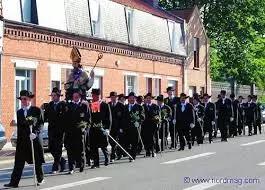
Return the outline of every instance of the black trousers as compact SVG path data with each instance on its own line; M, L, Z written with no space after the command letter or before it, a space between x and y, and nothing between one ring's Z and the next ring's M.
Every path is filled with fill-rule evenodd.
M49 149L54 159L54 162L52 167L52 171L58 171L61 164L61 166L65 163L65 159L62 156L63 141L63 137L64 133L61 131L50 130L49 133Z
M158 148L154 146L157 145L155 144L159 144L156 142L156 138L158 142L158 135L157 128L153 126L148 125L144 125L142 131L143 129L143 141L146 151L147 154L153 153L155 148Z
M164 150L167 146L168 129L168 123L166 122L162 122L161 126L159 130L159 138L161 139L161 143L160 145L161 151L165 151Z
M253 120L248 119L246 120L246 124L248 127L248 133L251 134L252 134L253 126Z
M25 165L25 161L23 160L21 160L17 158L16 157L14 167L11 177L11 179L10 183L16 185L18 185L22 175L23 170ZM35 169L38 183L39 182L40 182L44 179L44 175L42 167L42 163L36 162L35 163Z
M99 157L99 147L93 146L91 148L91 152L92 158L94 162L94 166L99 167L99 160L100 162ZM105 163L108 162L108 152L107 147L100 147L104 155L105 159Z
M177 129L177 130L179 137L180 144L180 148L181 148L185 149L184 148L186 144L186 141L188 145L189 144L191 143L191 131L189 126L179 126Z
M111 150L110 159L115 159L116 157L117 148L117 144L111 139L109 139L110 147L111 145ZM118 129L111 129L110 134L118 143L119 140Z
M213 126L211 122L212 121L207 120L205 121L204 122L204 135L207 133L209 133L209 142L213 141L212 140L213 134Z
M80 132L72 134L66 134L65 136L66 140L66 146L67 154L68 158L69 170L73 170L75 166L79 168L84 168L85 164L85 132L81 132L80 130Z
M227 132L228 134L229 120L230 119L224 118L220 118L222 117L218 118L218 127L221 133L221 138L222 140L226 140L228 136Z
M191 135L192 143L193 145L196 138L197 144L202 144L203 142L202 129L200 125L199 124L195 124L195 126L192 130L191 128Z
M129 152L129 153L133 158L134 160L136 157L137 149L139 141L139 135L137 130L139 130L135 127L131 126L126 130L126 145L127 149Z
M237 123L236 122L237 118L234 118L234 121L230 122L229 129L229 136L231 137L232 136L236 136L237 134Z
M174 147L174 143L175 141L175 145L176 147L177 145L177 132L176 125L174 126L175 125L171 122L169 122L169 130L171 141L171 148L177 148L175 147ZM175 129L175 136L174 133L174 127Z

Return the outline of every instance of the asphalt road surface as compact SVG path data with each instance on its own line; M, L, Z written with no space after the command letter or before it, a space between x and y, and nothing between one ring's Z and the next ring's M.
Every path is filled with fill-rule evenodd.
M38 189L49 190L72 189L115 190L202 190L206 189L213 190L232 190L236 189L245 190L265 190L265 134L250 137L246 136L242 136L231 139L227 142L220 142L220 139L215 139L214 143L201 145L199 146L195 145L191 150L186 149L181 152L169 150L166 152L159 154L154 158L144 158L142 155L138 156L135 162L129 163L128 159L123 159L108 166L102 166L98 169L93 170L88 168L82 173L77 172L73 175L69 175L65 172L60 174L54 175L49 174L51 167L50 163L44 164L45 176L45 183ZM28 166L24 169L23 179L21 180L19 189L36 189L33 185L32 171L32 167ZM1 165L0 172L0 188L9 181L12 168L4 168L11 165Z

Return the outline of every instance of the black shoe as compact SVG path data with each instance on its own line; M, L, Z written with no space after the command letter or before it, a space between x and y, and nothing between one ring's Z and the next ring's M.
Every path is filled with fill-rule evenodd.
M83 172L84 171L84 167L80 167L79 172Z
M146 157L150 157L151 155L151 153L150 152L146 152Z
M109 164L109 161L105 161L104 164L106 166L110 165Z
M40 180L42 181L38 181L37 186L39 186L45 183L44 179Z
M179 151L183 151L184 149L184 147L182 147L177 150Z
M117 160L120 160L122 157L122 155L118 155L117 158Z
M4 184L4 187L13 188L18 188L18 184L14 184L10 183L8 184Z
M188 143L188 149L191 149L192 148L191 143Z
M60 172L63 172L65 170L66 160L62 158L60 164Z

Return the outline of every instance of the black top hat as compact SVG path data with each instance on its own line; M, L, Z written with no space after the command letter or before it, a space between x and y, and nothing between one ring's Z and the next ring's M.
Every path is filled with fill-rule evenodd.
M136 101L139 102L143 102L143 96L137 96Z
M248 95L249 98L253 98L253 96L252 95Z
M134 92L130 92L128 95L128 96L125 97L127 98L132 96L136 97L136 94Z
M182 93L181 92L180 97L189 98L189 96L188 96L184 93Z
M233 93L231 93L230 96L230 98L235 98L235 94Z
M119 94L118 97L119 101L121 98L125 98L125 95L123 94Z
M32 92L26 90L22 90L20 92L20 96L16 98L18 99L21 99L22 95L23 96L30 98L34 98L35 96L36 95L32 94Z
M258 98L257 95L253 95L252 97L253 99L257 99Z
M242 96L237 97L243 99L245 98Z
M151 97L153 100L154 96L152 96L152 93L148 92L150 93L147 93L144 97L144 98Z
M226 90L222 90L221 89L220 94L226 95Z
M176 90L172 87L167 87L166 90L166 92L173 91L174 91Z
M61 94L61 90L60 90L56 87L53 88L51 93L55 93L59 96L64 96ZM50 94L50 96L51 96L51 95Z
M160 96L157 96L155 100L162 102L164 101L164 96L162 95L158 95Z
M73 89L72 94L79 93L77 94L83 95L82 91L79 89Z
M100 95L100 89L99 88L95 88L91 90L93 91L91 93L95 95Z
M206 97L206 95L209 99L211 96L206 93L205 94L204 92L203 97Z
M111 94L106 98L109 98L113 96L117 97L117 95L118 97L117 92L113 91L109 93Z

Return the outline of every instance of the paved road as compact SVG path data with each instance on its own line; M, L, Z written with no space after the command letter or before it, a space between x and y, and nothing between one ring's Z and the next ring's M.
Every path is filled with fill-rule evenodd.
M212 144L206 144L199 146L194 146L192 150L186 150L182 152L173 151L169 151L165 153L158 154L156 158L146 158L139 156L135 162L129 163L127 159L117 162L106 167L104 166L96 170L86 169L84 173L77 172L73 175L68 175L64 173L54 176L48 174L51 168L49 163L45 165L46 178L45 179L46 183L39 189L49 190L70 189L117 190L202 190L206 189L213 190L232 190L236 189L245 190L261 190L265 189L265 152L264 148L265 142L265 135L237 137L229 140L229 142L222 142L218 139ZM28 165L24 172L24 176L20 184L20 189L33 189L32 170ZM3 169L0 170L0 187L9 180L11 169Z

